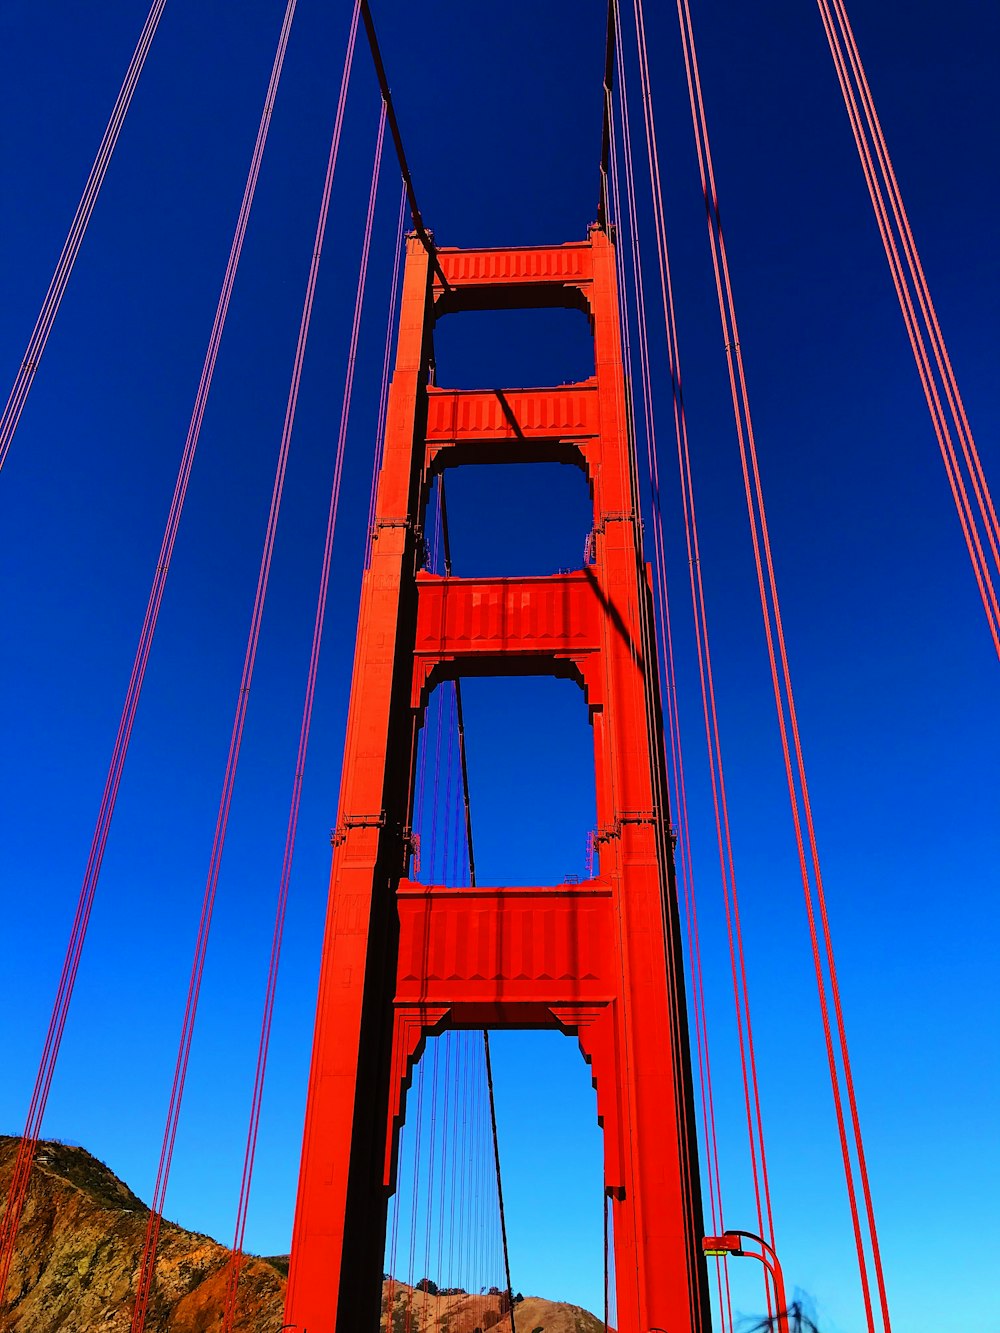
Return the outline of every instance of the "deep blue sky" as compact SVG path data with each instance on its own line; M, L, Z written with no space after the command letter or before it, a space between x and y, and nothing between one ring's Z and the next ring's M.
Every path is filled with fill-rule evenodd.
M695 12L724 218L895 1323L909 1333L992 1327L1000 1317L990 1251L997 1245L997 671L814 5L699 3ZM278 0L171 0L0 486L3 803L0 803L6 1003L0 1131L17 1132L23 1121L261 105L281 11ZM302 1L45 1132L88 1145L147 1198L151 1191L337 87L349 7ZM704 559L775 1192L776 1231L789 1285L812 1300L824 1333L861 1325L672 6L648 6ZM377 105L366 51L361 46L167 1215L227 1240L231 1231L254 1042L296 740ZM515 7L444 0L421 9L382 0L376 18L426 221L443 245L573 240L595 215L603 0ZM855 0L852 12L946 336L994 488L998 483L996 212L998 10L982 0ZM10 0L0 10L0 386L12 380L146 9L141 0L107 0L98 23L88 9ZM354 405L332 604L307 777L249 1243L264 1253L288 1248L328 861L335 809L398 189L388 163ZM498 1037L494 1043L516 1287L600 1307L600 1177L589 1077L573 1043L556 1037ZM584 837L594 818L588 731L582 699L567 682L476 683L466 697L482 882L557 879L583 869ZM457 573L545 572L580 562L587 525L585 486L572 470L456 476L451 494ZM664 462L694 848L704 932L729 1226L751 1225L720 903L669 452ZM548 321L468 319L439 331L439 382L516 384L579 377L588 373L585 326L563 311ZM737 1280L737 1305L759 1311L755 1273Z

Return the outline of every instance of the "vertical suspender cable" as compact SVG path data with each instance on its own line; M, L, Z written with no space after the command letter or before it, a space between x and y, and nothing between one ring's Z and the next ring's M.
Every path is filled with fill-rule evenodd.
M866 1246L860 1221L852 1149L843 1107L845 1090L850 1109L853 1151L857 1158L884 1330L889 1333L890 1321L840 996L824 890L771 549L731 279L723 233L689 0L677 0L686 75L722 326L766 640L809 929L825 1043L867 1325L870 1333L875 1329ZM635 0L640 50L646 52L641 0ZM836 1020L837 1046L835 1051L830 1015L831 1002ZM822 950L816 923L817 911L822 923ZM838 1058L843 1069L843 1086Z
M266 596L276 531L324 240L358 25L358 7L355 3L302 314L253 609L212 848L157 1176L142 1254L130 1333L143 1333L154 1279L157 1246L182 1102L215 899Z
M989 561L983 547L980 524L992 556L993 567L1000 573L1000 524L937 316L854 33L843 0L818 0L818 5L907 332L996 650L1000 656L1000 609ZM951 432L957 435L979 515L977 522ZM942 388L947 408L942 404Z
M662 631L658 661L662 672L674 790L670 803L677 812L680 854L679 871L692 973L692 992L710 1208L713 1219L722 1217L721 1185L693 867L691 854L667 580L651 373L639 239L621 20L617 4L611 0L616 37L623 149L628 203L628 229L630 235L647 454L653 516L655 591ZM765 1165L759 1174L757 1140L751 1105L739 986L730 919L730 939L752 1171L761 1229L761 1177L770 1215ZM716 1272L721 1328L732 1318L727 1268L717 1263ZM621 219L617 158L612 156L612 179L616 216ZM631 342L628 317L623 307L622 338L627 361L631 367ZM617 255L623 304L628 300L623 258L620 246ZM663 277L665 254L661 241L666 232L657 227L657 240ZM753 1087L756 1094L756 1070L751 1043L750 1052ZM675 394L675 427L677 423L677 383L670 360ZM630 427L635 435L634 410L630 399ZM650 108L648 88L644 85L644 110ZM728 880L726 883L727 920L729 909ZM658 197L654 188L654 210ZM651 657L654 647L648 639Z
M647 741L652 764L651 777L654 809L661 813L655 824L658 855L665 870L660 899L668 990L675 999L670 1007L671 1051L677 1124L694 1126L693 1088L688 1057L689 1034L685 1018L685 985L683 973L681 903L668 878L675 871L666 814L670 804L662 716L663 700L658 691L659 660L654 623L655 605L642 594L645 579L642 531L637 512L633 527L644 669L642 673ZM679 1162L685 1207L695 1227L698 1207L698 1160L696 1151L682 1153ZM693 1327L701 1328L703 1320L697 1271L704 1264L700 1254L689 1248L684 1251L688 1278L689 1312ZM622 413L631 437L626 459L631 490L637 504L640 493L637 452L634 447L634 414L627 386L622 400ZM643 706L637 693L634 698L637 712Z
M428 1177L426 1189L425 1208L423 1277L430 1277L430 1258L432 1242L432 1212L434 1203L437 1135L437 1111L439 1087L440 1041L434 1040L431 1058L431 1092L430 1125L428 1149Z
M405 1306L405 1325L409 1328L412 1293L397 1293L397 1264L399 1229L403 1208L403 1199L400 1184L399 1171L404 1160L404 1137L409 1121L400 1124L396 1147L397 1178L393 1201L393 1214L386 1295L387 1330L395 1330L394 1313L397 1297ZM425 726L423 742L419 747L415 775L410 779L413 795L413 828L422 827L422 812L426 809L428 733L426 729L428 713L425 711ZM416 1193L417 1187L416 1173L420 1150L419 1116L413 1138L414 1181L410 1233L411 1256L408 1277L411 1284L413 1280L412 1244L415 1227ZM440 762L440 739L436 753L433 804L436 809ZM412 1101L412 1090L407 1099L408 1103Z
M460 1147L460 1125L464 1102L460 1092L464 1068L464 1033L459 1031L454 1033L455 1055L455 1072L454 1076L455 1098L455 1112L452 1128L452 1155L453 1167L449 1200L448 1237L448 1286L461 1285L461 1274L456 1243L456 1225L459 1163L463 1160Z
M409 1232L409 1251L407 1277L406 1315L403 1333L418 1333L419 1319L414 1320L413 1307L416 1277L415 1272L416 1240L422 1142L424 1087L424 1065L418 1061L414 1074L417 1102L414 1135L414 1173Z
M404 1333L416 1333L420 1323L419 1312L414 1313L415 1283L419 1280L415 1268L417 1253L417 1235L423 1142L423 1113L426 1066L422 1058L416 1066L413 1076L416 1094L416 1119L414 1137L414 1169L412 1197L410 1203L407 1281L409 1291L405 1298L406 1306ZM433 774L431 786L431 809L430 866L432 880L437 849L437 832L439 815L444 811L444 823L447 827L447 809L452 777L452 756L449 748L446 758L445 795L443 804L441 797L442 748L446 730L443 699L438 700ZM426 743L421 749L421 786L427 780ZM433 1184L433 1167L429 1164L431 1183L424 1187L429 1199ZM427 807L421 793L420 808L422 813ZM428 944L424 941L425 963Z
M510 1315L511 1333L516 1333L511 1276L503 1195L492 1067L488 1030L483 1029L484 1052L493 1150L503 1253L504 1275Z
M708 1166L709 1198L715 1227L719 1159L712 1108L711 1075L707 1068L708 1046L704 1018L704 993L697 983L701 969L699 939L693 925L696 915L688 824L683 755L681 751L671 619L668 596L655 424L652 405L652 386L637 219L629 127L627 86L621 50L620 16L615 4L615 17L619 39L619 80L625 180L627 184L629 235L632 251L632 278L636 296L636 327L639 334L639 361L649 481L652 503L657 602L660 620L660 655L673 778L671 804L680 827L680 878L688 908L688 930L692 961L692 992L695 1003L695 1027ZM632 348L623 255L619 244L617 251L621 297L621 338L630 376L632 380ZM616 155L612 160L612 188L618 234L624 236ZM632 429L635 434L635 409L631 409Z
M472 1286L465 1264L466 1258L466 1206L468 1193L465 1180L465 1169L469 1159L468 1126L469 1090L470 1086L469 1071L470 1060L469 1051L469 1040L471 1033L460 1031L458 1035L462 1054L462 1061L458 1083L459 1088L460 1128L457 1137L456 1165L461 1171L456 1170L456 1197L453 1201L456 1238L456 1285Z
M693 1092L686 1056L688 1033L684 1020L685 998L681 959L682 933L680 906L673 891L673 864L666 820L669 798L663 746L662 700L657 691L659 662L654 621L655 609L640 592L639 605L641 649L644 663L642 692L632 693L635 725L644 709L646 735L652 763L651 777L653 806L662 816L655 821L657 852L665 872L660 898L668 988L674 997L670 1020L675 1106L679 1125L693 1124ZM633 406L628 386L623 384L618 405L629 436L629 446L623 459L622 486L627 485L636 502L640 493L636 452L632 445L635 437ZM616 7L611 0L608 16L608 42L605 67L604 97L609 149L613 138L612 99L617 34ZM693 1223L697 1205L697 1155L685 1152L680 1157L681 1183L686 1208ZM691 1251L684 1251L689 1274L690 1317L694 1326L701 1327L702 1311L694 1302L699 1286L695 1269L703 1261ZM633 531L637 575L641 591L644 577L641 528L633 514ZM627 322L622 327L623 353L628 345ZM615 255L621 287L621 252ZM612 156L612 184L617 188ZM667 695L668 713L672 703Z
M171 503L102 798L34 1090L14 1168L5 1214L0 1225L0 1300L5 1290L32 1164L41 1128L84 944L114 810L188 486L253 201L297 0L288 0L243 197Z
M484 1051L497 1190L505 1278L512 1333L516 1333L514 1318L513 1298L502 1184L492 1067L488 1031L483 1029ZM476 888L476 877L471 815L469 777L460 679L455 679L455 691L457 727L470 887ZM440 516L445 575L452 576L452 563L443 472L439 476Z
M388 1270L388 1280L386 1284L385 1303L387 1314L386 1333L394 1333L395 1324L393 1316L396 1296L396 1266L400 1213L400 1197L398 1187L393 1197L393 1214L390 1235ZM397 1160L402 1160L405 1125L401 1125L397 1141Z
M457 714L455 694L453 690L443 695L443 701L446 700L447 720L445 727L447 761L444 800L442 808L442 836L440 840L441 874L438 882L449 887L454 887L454 876L449 878L448 865L452 831L453 785L455 781L454 764L454 748L453 743ZM458 806L456 801L455 805L456 845L458 841ZM435 847L439 841L434 838Z
M301 725L279 887L251 1107L224 1312L223 1333L232 1333L236 1312L236 1302L254 1162L289 887L324 626L356 362L384 140L386 117L384 103L381 110L347 362L328 516Z
M2 469L70 277L129 107L166 4L166 0L154 0L148 14L102 139L73 220L3 413L0 417L0 469Z
M615 3L622 140L634 288L647 455L652 497L656 584L661 623L661 656L675 792L673 802L679 826L680 876L686 911L688 942L692 971L692 989L711 1220L714 1234L723 1228L721 1182L698 920L681 741L667 580L650 362L638 226L627 89L621 35L620 13ZM733 964L752 1167L760 1215L754 1123L751 1115L738 977L730 932L731 958ZM717 1261L716 1270L721 1326L724 1333L728 1317L731 1324L728 1267ZM623 294L623 339L627 361L631 367L631 342L624 302L627 291L623 257L619 254L619 281ZM617 159L612 157L612 178L616 217L622 232Z
M677 448L699 672L728 935L754 1193L760 1230L773 1241L773 1218L746 965L717 714L691 477L689 448L660 169L653 112L651 83L644 45L639 42L639 64L651 194L653 208ZM643 354L645 395L648 403L647 429L652 429L651 382L644 324L640 328L640 350ZM630 156L625 155L634 250L637 246L637 224ZM637 286L641 292L641 267L637 250L632 257ZM682 845L690 862L687 828L682 824ZM722 1203L720 1192L714 1204L721 1219ZM641 13L636 13L637 33L641 33ZM651 451L651 466L655 468L655 443Z
M460 678L455 679L456 713L466 840L470 885L476 888L476 874L471 817L470 794L461 687ZM445 576L451 577L452 573L452 557L448 524L444 474L440 473L438 480L442 544Z
M442 1139L443 1149L443 1164L439 1179L438 1226L436 1268L440 1285L448 1285L445 1275L444 1258L444 1246L446 1191L449 1176L449 1160L452 1079L451 1078L453 1035L452 1031L446 1031L442 1036L445 1049ZM452 1161L450 1169L454 1171L454 1165Z

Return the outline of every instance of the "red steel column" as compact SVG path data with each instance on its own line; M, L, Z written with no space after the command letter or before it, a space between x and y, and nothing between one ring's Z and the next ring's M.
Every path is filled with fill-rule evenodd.
M709 1324L699 1241L701 1224L682 972L663 757L655 640L647 568L643 561L633 445L628 436L613 245L604 233L594 229L592 314L601 420L600 463L593 471L596 573L604 598L604 709L594 717L601 874L613 885L619 940L619 1002L616 1008L623 1075L618 1090L621 1140L625 1148L625 1180L612 1193L620 1330L696 1330Z
M286 1306L285 1321L309 1333L344 1333L378 1328L387 1198L382 1179L398 919L394 889L405 869L403 834L407 816L411 734L410 695L418 538L413 517L417 512L430 325L428 257L421 243L410 238L407 247L396 364L389 394L384 459L380 475L371 563L364 574L331 879Z

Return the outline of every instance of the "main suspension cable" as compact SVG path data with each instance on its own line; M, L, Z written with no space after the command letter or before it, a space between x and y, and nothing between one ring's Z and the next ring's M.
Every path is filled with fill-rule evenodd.
M132 99L166 4L166 0L153 0L90 172L83 192L3 413L0 417L0 470L5 461L80 249ZM0 1275L0 1298L3 1291L2 1275Z
M290 446L324 240L358 25L358 3L354 7L335 121L301 319L248 638L211 853L159 1163L141 1259L130 1333L143 1333L152 1289L160 1228L178 1126L217 887L261 627Z
M603 103L599 191L597 222L601 230L607 230L609 215L609 168L612 150L613 116L613 87L616 59L616 19L617 5L616 0L609 0L607 16L604 72L603 81Z
M433 268L446 290L449 286L439 260L433 240L425 225L417 200L412 178L406 155L370 6L369 0L360 0L361 14L369 44L380 92L387 111L388 123L401 172L414 228L429 256Z
M5 1214L0 1224L0 1301L6 1288L29 1179L68 1014L103 861L113 815L191 473L254 198L297 0L287 0L284 16L238 218L207 349L131 673L52 1012L24 1130L15 1162Z

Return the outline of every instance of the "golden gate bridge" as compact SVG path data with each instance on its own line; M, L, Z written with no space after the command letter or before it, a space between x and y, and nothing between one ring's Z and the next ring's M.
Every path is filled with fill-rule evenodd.
M143 1254L138 1258L132 1330L146 1324L321 265L336 224L330 209L359 42L369 47L380 93L333 473L222 1327L237 1322L240 1275L283 933L330 585L357 356L385 156L395 155L402 178L334 862L285 1321L312 1330L375 1327L383 1298L383 1265L404 1202L395 1196L399 1127L409 1122L408 1089L428 1038L482 1034L433 1049L457 1104L479 1082L477 1155L494 1168L496 1204L458 1227L470 1240L486 1237L501 1316L515 1326L487 1032L549 1026L577 1037L591 1066L604 1134L605 1320L627 1330L726 1328L733 1322L728 1266L754 1254L765 1276L764 1302L780 1328L786 1321L710 630L668 231L657 96L642 2L608 9L603 61L594 65L603 112L594 186L594 223L558 244L447 246L427 227L368 3L352 15ZM677 6L686 87L851 1236L867 1327L892 1327L750 398L753 380L737 323L739 278L726 247L706 104L688 0ZM505 888L478 884L461 681L478 676L557 674L582 688L594 730L597 816L586 875L578 883ZM990 640L1000 655L1000 533L982 459L962 399L854 30L841 0L819 0L818 9ZM0 1278L6 1288L246 238L295 15L288 0L1 1226ZM715 1124L711 1058L673 652L680 603L689 598L722 884L754 1215L739 1231L729 1228ZM580 568L538 577L471 579L454 574L445 483L454 470L473 463L569 463L586 477L594 519ZM439 382L433 342L437 320L481 310L572 308L587 315L595 348L593 373L575 384L454 389ZM152 4L0 422L0 462L17 446L18 430L166 4ZM453 851L465 863L449 877L421 878L420 863L434 866L443 738L458 770L447 778L462 816ZM424 1172L443 1178L471 1154L431 1135ZM662 498L667 466L677 466L682 532L668 530ZM668 599L667 547L681 540L689 583ZM437 756L427 742L435 694Z

